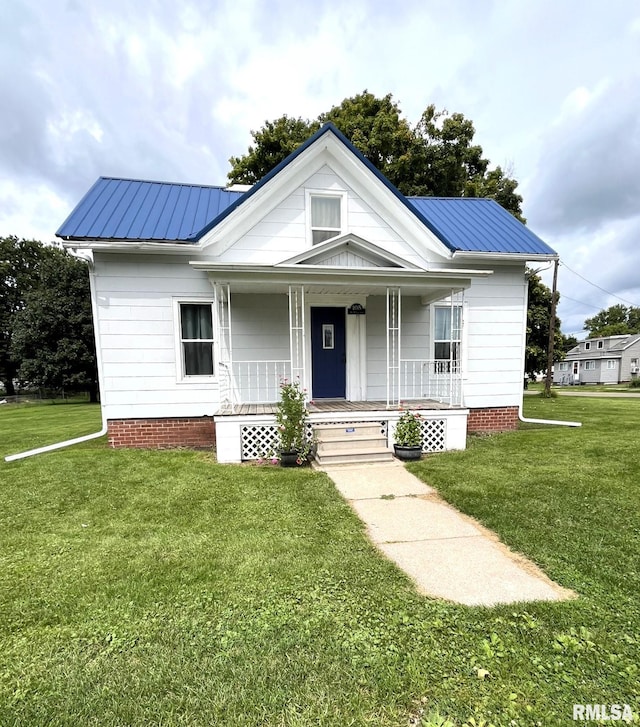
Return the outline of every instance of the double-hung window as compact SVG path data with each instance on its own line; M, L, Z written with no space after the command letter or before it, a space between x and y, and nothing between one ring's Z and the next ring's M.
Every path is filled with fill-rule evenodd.
M435 306L433 310L434 315L433 336L434 343L433 347L436 373L447 373L460 370L461 358L462 312L462 306Z
M213 307L211 303L179 303L180 321L180 339L182 359L182 372L184 377L207 376L212 377L214 372L213 355Z
M617 363L615 359L611 359L607 360L607 369L611 370L616 368L616 363Z
M585 362L585 367L584 365L585 370L595 370L596 368L596 362L591 360Z
M311 193L309 197L310 211L310 226L311 230L312 244L315 245L340 235L342 231L342 222L343 206L344 200L342 195L337 195L315 194Z

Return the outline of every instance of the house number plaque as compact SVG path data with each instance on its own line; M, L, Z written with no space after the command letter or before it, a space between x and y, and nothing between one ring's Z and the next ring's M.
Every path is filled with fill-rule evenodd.
M348 315L363 315L366 313L366 309L362 305L358 303L353 303L347 310Z

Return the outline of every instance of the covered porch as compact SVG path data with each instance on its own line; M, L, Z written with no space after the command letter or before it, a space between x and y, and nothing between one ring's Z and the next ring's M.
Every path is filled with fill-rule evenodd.
M274 266L228 265L199 262L192 264L207 271L215 293L215 354L221 400L215 416L219 458L224 462L260 458L270 451L276 434L275 415L282 380L298 380L307 393L311 425L377 422L390 447L401 407L419 410L424 420L423 451L465 448L467 412L464 408L465 292L474 276L489 275L490 271L439 268L428 270L374 253L364 242L350 241L337 251L340 265L294 259Z
M281 381L299 380L311 402L332 401L375 403L376 408L393 409L404 400L425 401L460 407L464 404L465 304L463 295L471 280L443 269L436 272L382 268L367 270L331 269L301 271L297 266L285 272L277 266L265 269L225 270L226 280L222 280L223 271L217 268L208 272L215 292L215 362L220 391L220 415L247 411L246 405L270 405L278 401ZM479 271L457 271L469 275Z

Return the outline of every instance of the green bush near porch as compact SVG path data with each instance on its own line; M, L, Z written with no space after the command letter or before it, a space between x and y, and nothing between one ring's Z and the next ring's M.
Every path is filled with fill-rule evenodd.
M636 400L526 399L527 415L584 421L581 430L528 425L516 434L471 438L469 450L432 456L410 469L437 486L449 500L497 531L506 543L535 559L556 580L581 594L576 602L511 605L492 609L467 608L420 597L403 574L379 555L366 539L363 527L324 475L307 470L217 465L209 455L187 451L109 450L103 440L0 466L3 496L0 520L0 725L405 725L437 711L459 726L473 717L497 725L571 724L573 703L627 703L640 712L638 653L640 649L640 457L635 432L640 411ZM86 405L0 408L1 455L99 429L99 409Z

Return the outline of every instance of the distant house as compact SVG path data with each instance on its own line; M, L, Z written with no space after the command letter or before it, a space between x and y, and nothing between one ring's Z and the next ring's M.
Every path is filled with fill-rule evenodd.
M568 352L564 360L555 362L553 383L563 385L592 384L615 384L629 381L640 375L640 334L628 334L590 339L580 342Z
M274 410L282 378L299 379L311 400L311 422L340 425L349 433L358 422L371 422L389 440L401 403L423 412L424 451L464 448L467 431L497 431L516 428L522 395L527 307L526 262L555 259L556 253L493 200L466 198L409 198L402 195L335 127L328 123L252 188L242 190L100 177L56 233L69 249L90 251L102 401L112 446L208 446L217 438L218 459L231 462L255 458L270 449L276 432Z

